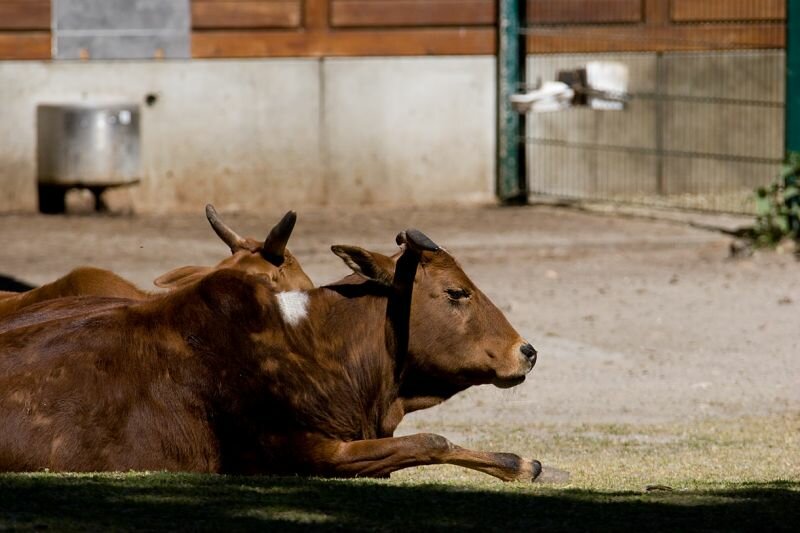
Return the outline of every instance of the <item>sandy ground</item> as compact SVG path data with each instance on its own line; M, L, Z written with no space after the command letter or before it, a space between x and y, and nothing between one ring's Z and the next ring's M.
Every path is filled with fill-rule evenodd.
M524 384L506 392L487 386L471 389L438 407L409 416L400 427L401 432L442 427L477 427L484 423L522 429L529 424L645 424L672 423L707 418L744 417L800 411L800 263L772 252L737 261L727 259L729 239L719 234L692 229L680 224L598 215L542 206L521 208L456 208L413 210L302 210L290 247L318 285L341 277L349 271L328 249L331 244L348 243L391 253L396 232L407 227L418 227L460 259L466 271L539 351L538 365ZM213 234L199 208L196 216L163 217L83 216L59 217L0 215L0 273L38 284L54 279L76 266L88 264L112 269L147 288L155 276L180 265L217 263L228 251ZM242 235L263 236L282 213L272 208L259 215L223 215Z

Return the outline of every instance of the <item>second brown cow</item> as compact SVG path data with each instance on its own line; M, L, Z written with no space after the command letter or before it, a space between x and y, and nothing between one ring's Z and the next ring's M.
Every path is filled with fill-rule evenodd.
M231 255L212 267L202 266L186 266L177 268L158 277L154 283L159 287L171 289L185 286L216 270L231 268L268 277L278 290L309 289L314 285L286 246L296 222L296 214L290 210L272 229L264 241L241 237L221 220L211 204L206 206L206 215L216 234L230 247ZM59 279L28 291L20 293L0 293L0 318L8 316L19 310L43 301L69 296L105 296L141 300L152 297L154 293L140 289L134 284L109 270L93 267L78 267Z

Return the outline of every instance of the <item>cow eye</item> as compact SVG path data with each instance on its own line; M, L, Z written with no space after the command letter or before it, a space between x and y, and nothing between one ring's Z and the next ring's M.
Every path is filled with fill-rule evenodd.
M470 293L465 289L446 289L445 291L449 299L455 301L462 300L466 299L470 297Z

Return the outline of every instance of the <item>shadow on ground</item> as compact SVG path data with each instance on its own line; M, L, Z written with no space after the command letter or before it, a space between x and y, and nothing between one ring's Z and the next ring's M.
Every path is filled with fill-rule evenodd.
M617 493L507 485L482 490L438 484L410 486L384 482L313 480L293 478L263 478L154 474L70 476L40 475L0 475L0 531L16 530L221 531L277 530L281 531L328 530L395 531L439 530L522 531L526 530L573 531L645 530L650 531L794 531L800 521L800 483L782 481L764 484L738 484L733 487L654 493L621 492Z

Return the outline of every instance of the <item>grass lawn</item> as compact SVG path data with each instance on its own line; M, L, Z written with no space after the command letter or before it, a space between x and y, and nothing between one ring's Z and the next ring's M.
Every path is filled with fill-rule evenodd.
M93 474L0 474L0 530L97 531L132 530L240 531L245 530L350 530L408 531L425 530L672 531L800 531L800 413L762 418L653 427L617 426L535 427L509 433L491 428L471 428L476 436L469 446L528 454L572 472L572 479L565 485L506 483L449 465L398 471L390 480L338 480L147 473Z

